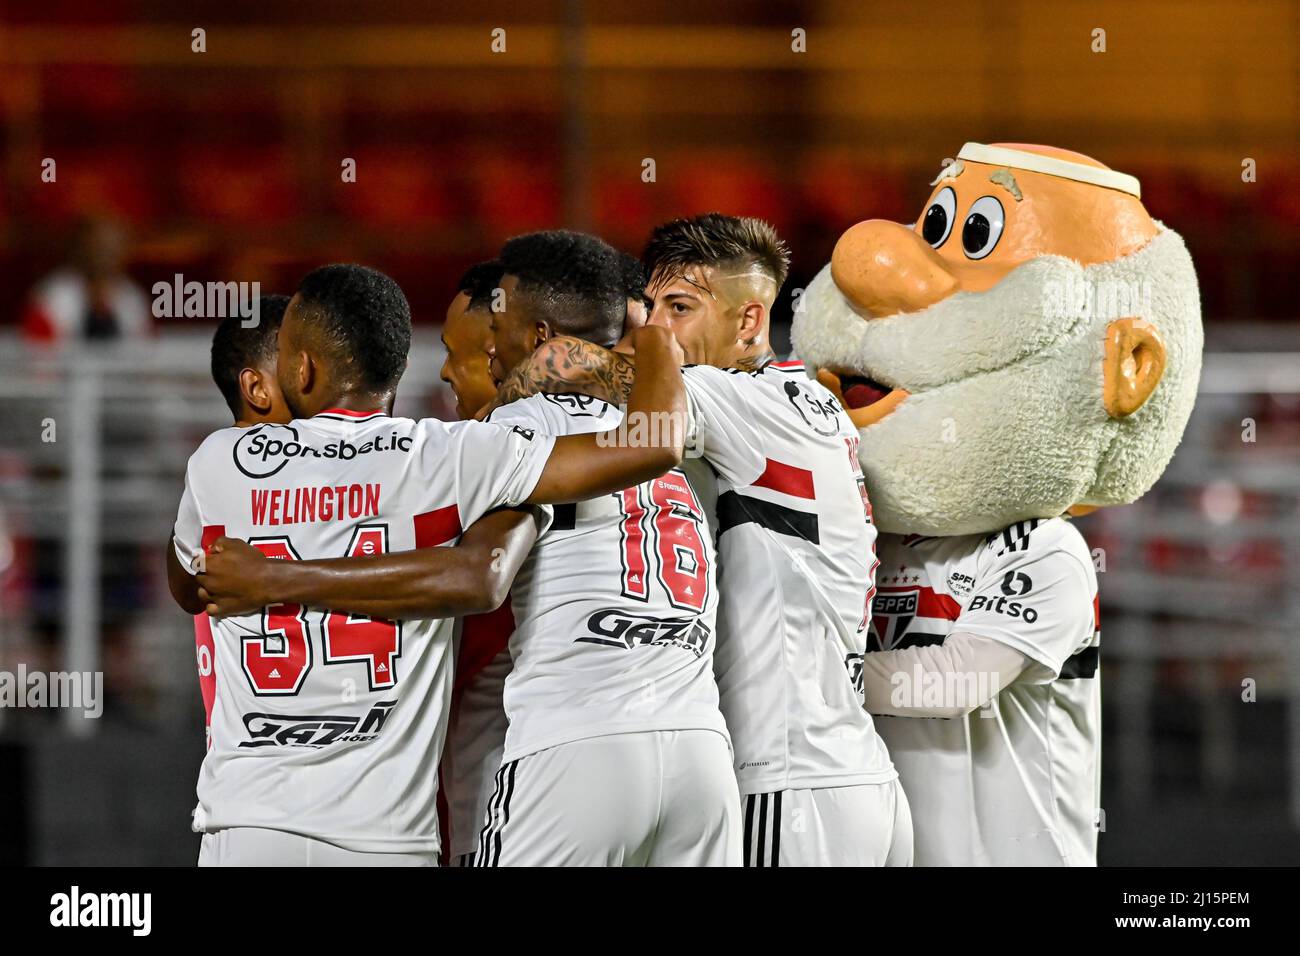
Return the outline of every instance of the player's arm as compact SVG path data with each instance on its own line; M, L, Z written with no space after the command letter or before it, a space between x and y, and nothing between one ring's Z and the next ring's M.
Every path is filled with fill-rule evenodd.
M531 508L492 511L468 527L456 545L368 556L298 561L271 560L242 540L221 537L213 544L206 559L206 570L198 575L202 609L215 616L247 613L271 604L289 603L328 608L335 611L391 620L442 618L493 611L503 603L518 570L538 537L538 522Z
M183 567L176 553L175 542L173 538L168 544L166 550L167 577L169 589L175 601L181 609L192 615L203 613L206 605L199 594L199 585L194 576Z
M938 718L962 717L987 704L1002 690L1018 678L1031 663L1030 659L1019 651L995 639L956 631L941 644L864 654L863 669L864 697L867 711L875 715ZM925 688L943 687L943 694L924 693Z
M495 408L538 393L590 395L615 405L621 405L628 400L635 373L635 363L631 357L570 336L559 336L547 340L527 359L510 372L500 387L496 398L476 416L482 418Z
M646 326L636 330L633 338L637 361L626 408L627 436L615 431L593 434L570 435L558 438L538 482L527 500L535 505L579 501L622 490L661 475L682 462L687 417L686 396L681 373L682 352L671 332L661 327ZM642 441L628 441L628 435L641 435Z
M194 579L191 560L198 551L203 532L204 522L192 486L190 465L187 465L185 486L178 508L177 517L167 548L166 566L169 590L177 604L190 615L203 613L203 603L197 594L198 586ZM206 442L195 455L200 455L207 446Z

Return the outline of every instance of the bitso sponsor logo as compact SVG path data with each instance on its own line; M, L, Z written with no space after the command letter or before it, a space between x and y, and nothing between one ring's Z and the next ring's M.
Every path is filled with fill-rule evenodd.
M1014 619L1022 619L1028 623L1034 623L1038 617L1038 612L1031 606L1015 601L1010 601L1005 597L992 598L982 595L978 595L972 599L968 610L972 612L982 610L1005 615Z

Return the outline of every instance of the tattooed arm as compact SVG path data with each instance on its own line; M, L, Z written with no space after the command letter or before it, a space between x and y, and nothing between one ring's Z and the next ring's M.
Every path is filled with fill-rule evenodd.
M659 476L681 463L684 455L685 427L670 427L666 429L651 429L652 434L632 437L616 429L599 433L568 434L558 437L528 502L534 504L553 504L584 500L624 489ZM625 421L645 423L652 421L684 423L687 418L686 392L681 371L683 352L668 328L646 325L634 331L633 342L637 360L634 380L627 396Z
M608 350L589 342L569 336L551 338L541 345L530 358L511 371L500 387L496 399L477 416L481 418L494 408L540 392L586 394L617 405L626 403L636 369L632 356Z

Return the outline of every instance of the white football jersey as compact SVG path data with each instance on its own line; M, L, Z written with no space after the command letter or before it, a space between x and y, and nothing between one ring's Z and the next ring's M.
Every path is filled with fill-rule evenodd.
M450 619L391 622L284 604L213 622L217 693L211 720L211 745L200 771L195 828L205 832L231 827L260 827L294 832L362 852L431 852L439 850L435 774L443 743L453 671ZM288 424L224 429L209 436L190 459L174 534L177 556L188 568L197 551L222 534L245 539L271 557L290 560L350 556L456 543L464 527L495 507L517 504L531 494L550 454L554 439L497 424L394 418L378 412L362 415L334 410Z
M888 753L862 703L861 665L873 585L875 529L857 456L858 434L830 392L807 377L801 362L773 363L754 373L695 365L684 369L690 415L688 455L701 455L716 473L720 603L716 671L722 707L732 737L741 794L888 782L896 777Z
M951 537L882 536L869 652L942 643L953 630L995 639L1026 655L1034 663L988 705L956 719L876 717L908 796L915 824L915 865L1095 865L1100 777L1100 720L1099 641L1096 575L1086 543L1070 521L1023 521L995 534ZM907 706L900 694L924 694L926 688L900 674L893 689L896 706Z
M541 537L515 579L511 592L515 629L510 644L514 665L505 685L505 705L509 723L503 761L510 761L562 743L615 733L702 729L726 734L713 675L717 597L715 554L708 513L682 471L677 470L619 493L556 508L554 525ZM617 407L589 396L537 394L495 410L488 420L556 435L616 429L623 418Z

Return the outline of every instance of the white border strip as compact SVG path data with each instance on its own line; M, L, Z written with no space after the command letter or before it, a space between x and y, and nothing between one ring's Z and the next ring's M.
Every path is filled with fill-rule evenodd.
M1140 199L1141 193L1139 180L1133 176L1112 170L1098 168L1075 162L1014 149L967 142L958 155L959 159L969 161L1021 169L1126 192Z

